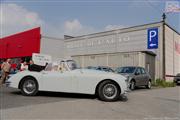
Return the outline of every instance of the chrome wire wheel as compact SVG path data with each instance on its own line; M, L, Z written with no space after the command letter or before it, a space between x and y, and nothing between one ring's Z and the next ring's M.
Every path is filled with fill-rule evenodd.
M28 79L30 80L25 80L23 84L23 91L27 94L33 94L36 90L37 89L36 82L34 80Z
M110 99L114 99L117 95L118 91L117 93L118 90L116 86L117 85L111 84L106 84L103 88L103 93L105 98Z

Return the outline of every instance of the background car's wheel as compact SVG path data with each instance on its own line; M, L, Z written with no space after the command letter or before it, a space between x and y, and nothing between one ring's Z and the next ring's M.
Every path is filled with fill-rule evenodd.
M120 90L119 86L115 83L111 81L108 80L103 82L99 85L98 90L98 95L101 100L109 102L111 101L115 101L119 98L120 94Z
M33 96L37 94L38 90L38 84L36 80L34 78L30 77L25 77L27 78L24 78L20 85L20 88L23 95L28 96Z
M132 80L130 82L130 90L134 90L135 88L135 82L136 81Z
M146 86L147 89L151 89L151 81L149 80L147 85Z

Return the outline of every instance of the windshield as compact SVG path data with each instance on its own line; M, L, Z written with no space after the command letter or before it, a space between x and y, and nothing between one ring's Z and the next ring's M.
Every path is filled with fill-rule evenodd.
M64 71L73 70L77 69L77 66L75 61L71 60L66 60L68 61L60 61L60 63L56 62L54 63L50 63L46 66L45 71Z
M52 69L52 63L51 63L47 64L47 65L45 69L45 71L51 71Z
M136 68L134 67L120 67L119 69L118 67L116 71L119 73L134 73L134 72Z
M67 60L67 64L70 70L74 70L77 69L77 65L75 61L73 60Z
M58 64L48 63L50 64L47 64L46 68L43 70L48 71L58 71Z

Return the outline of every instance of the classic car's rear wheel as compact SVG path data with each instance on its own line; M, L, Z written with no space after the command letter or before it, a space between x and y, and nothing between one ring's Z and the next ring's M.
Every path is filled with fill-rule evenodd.
M21 91L23 95L28 96L33 96L37 94L38 90L38 84L36 80L34 78L30 77L25 77L27 78L24 78L20 86Z
M104 101L115 101L119 98L120 94L120 90L117 84L111 81L108 80L103 82L99 85L98 90L98 94L100 99Z

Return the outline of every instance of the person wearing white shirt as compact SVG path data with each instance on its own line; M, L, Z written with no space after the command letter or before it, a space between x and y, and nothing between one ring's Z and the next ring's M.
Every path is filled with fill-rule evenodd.
M28 70L28 66L26 61L22 62L24 63L21 63L20 71Z

